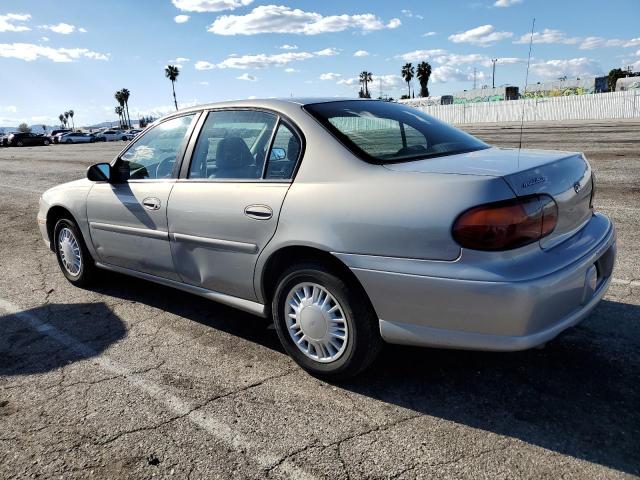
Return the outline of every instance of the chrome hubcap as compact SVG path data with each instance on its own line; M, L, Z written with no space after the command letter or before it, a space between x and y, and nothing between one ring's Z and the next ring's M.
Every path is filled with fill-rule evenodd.
M327 363L337 360L345 351L349 334L348 327L342 308L335 298L321 285L314 283L302 283L293 287L286 298L285 309L285 318L289 334L298 348L308 357L318 362Z
M65 269L70 275L75 276L79 275L81 269L82 261L80 249L78 242L73 233L69 228L62 228L58 235L58 243L61 262Z

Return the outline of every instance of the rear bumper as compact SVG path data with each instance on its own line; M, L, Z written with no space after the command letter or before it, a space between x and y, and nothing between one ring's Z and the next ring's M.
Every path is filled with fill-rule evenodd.
M380 270L379 256L374 265L379 269L365 268L366 256L359 256L357 266L349 265L366 290L380 319L381 336L389 343L464 349L506 351L527 349L551 340L564 330L579 323L592 311L605 294L609 285L616 252L615 229L607 217L598 214L575 239L570 239L555 250L535 252L537 262L547 263L545 274L524 279L521 272L512 280L502 270L498 281L491 264L482 266L487 270L487 279L475 278L460 278L462 272L468 272L471 267L461 268L464 258L450 264L451 276L442 275L448 268L441 261L433 267L439 276L415 274L419 267L421 272L428 271L430 262L421 261L418 268L409 261L403 263L409 272ZM595 266L598 273L595 288L587 279ZM560 263L565 256L562 248L574 254L570 263ZM517 272L519 259L513 258L509 272ZM522 268L530 268L530 257ZM574 256L578 247L581 251L579 256Z

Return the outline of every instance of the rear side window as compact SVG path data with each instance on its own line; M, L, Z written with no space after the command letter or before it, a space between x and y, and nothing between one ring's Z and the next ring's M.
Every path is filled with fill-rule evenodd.
M377 101L340 101L308 105L304 108L317 119L351 150L357 155L366 160L375 163L393 163L468 152L489 148L486 144L472 136L434 118L417 109L396 103Z
M189 170L189 178L212 179L261 179L270 141L277 119L275 115L261 111L243 110L223 110L210 112L204 124L197 140Z
M265 178L270 179L291 179L298 159L301 152L301 142L299 137L294 133L290 127L283 123L280 123L274 139L267 167Z

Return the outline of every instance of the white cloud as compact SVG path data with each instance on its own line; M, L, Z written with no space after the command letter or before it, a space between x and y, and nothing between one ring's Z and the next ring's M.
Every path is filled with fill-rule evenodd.
M403 79L398 75L392 74L387 74L385 75L373 75L373 81L369 83L369 91L373 90L373 88L392 89L401 87L406 84ZM351 86L359 85L359 77L352 77L338 80L336 84L340 85Z
M533 37L533 43L540 44L577 44L581 39L577 37L568 37L563 31L552 29L545 29L541 32L534 32ZM530 42L531 34L524 34L513 43L520 44L527 44Z
M279 47L280 49L289 50L294 50L298 49L298 46L293 44L285 44Z
M424 17L423 16L419 14L415 14L410 10L406 9L402 9L401 12L405 17L410 18L424 19Z
M212 63L207 61L197 61L194 66L196 70L209 70L215 68L215 64Z
M338 55L340 51L338 49L332 48L326 48L324 49L319 51L313 52L316 54L314 55L323 56L333 56Z
M423 34L422 37L429 37L434 36L438 33L434 31L430 31Z
M514 33L503 31L504 32L494 31L495 27L493 25L487 24L462 32L448 36L449 40L455 43L468 43L483 46L488 46L493 44L498 41L512 37Z
M87 33L87 29L83 27L79 27L81 28L78 28L78 31L81 33Z
M293 68L289 67L284 70L287 73L293 73L298 72L300 71Z
M585 50L589 50L597 48L608 47L634 47L640 45L640 38L634 38L629 40L617 39L608 39L600 37L595 37L587 37L581 40L579 48Z
M0 57L11 58L15 58L27 61L33 61L39 58L46 58L54 62L59 62L66 63L83 58L99 60L108 60L110 55L97 52L84 48L54 48L40 45L24 43L13 43L11 44L0 44Z
M44 36L42 37L41 38L42 41L47 41L47 43L50 39L48 37Z
M546 79L555 79L563 76L572 77L579 77L591 75L597 75L603 73L601 66L595 60L584 57L560 60L550 60L542 62L531 63L531 72Z
M334 80L339 78L343 76L342 75L338 73L337 73L327 72L329 73L324 73L319 76L320 80Z
M30 14L19 14L9 13L4 15L0 15L0 32L22 32L30 30L29 26L21 25L16 25L16 23L20 23L28 21L32 18Z
M170 59L168 63L171 64L180 63L186 63L190 61L190 59L185 57L178 57L176 58L171 60Z
M209 86L209 82L205 81L202 81L198 83L201 85L204 86Z
M480 54L456 54L443 49L431 49L429 50L417 50L398 55L394 58L399 58L406 62L414 62L427 61L441 65L465 65L474 64L487 67L492 65L491 57ZM522 62L522 59L514 57L503 57L498 59L498 64L512 64Z
M76 26L62 22L54 25L43 25L39 26L39 28L51 31L55 33L67 35L72 33L76 31Z
M364 50L358 50L352 55L355 57L365 57L370 55L370 53L368 51Z
M245 81L249 81L254 82L258 80L259 79L255 76L251 75L247 73L245 73L237 77L236 78L236 79Z
M495 7L500 7L504 8L512 6L516 4L520 4L524 0L496 0L494 4Z
M12 105L11 105L4 107L4 111L10 113L16 113L17 111L17 107Z
M262 54L238 56L234 55L228 57L224 60L216 65L219 68L252 69L256 69L265 68L273 66L283 66L291 62L304 60L315 57L312 53L304 52L289 52L273 55Z
M246 15L224 15L219 17L209 26L208 31L220 35L251 35L263 33L281 33L313 35L329 32L337 32L352 29L368 32L388 28L397 28L401 23L399 19L392 19L386 25L376 16L370 13L351 15L346 14L326 16L315 12L310 12L285 6L269 5L262 5L255 8Z
M226 10L230 10L251 4L254 0L172 0L173 5L180 10L191 12L216 12Z
M180 24L185 23L189 21L190 17L189 15L179 14L181 15L176 15L174 18L174 22Z
M473 75L472 71L464 70L446 65L435 67L432 72L432 79L434 83L445 83L453 81L468 81L473 80ZM486 76L483 71L476 71L476 81L479 82L485 80Z

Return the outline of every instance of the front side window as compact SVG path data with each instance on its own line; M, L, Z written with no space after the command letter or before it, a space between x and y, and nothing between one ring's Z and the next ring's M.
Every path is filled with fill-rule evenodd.
M181 150L187 132L196 114L192 114L175 118L161 123L151 129L125 152L116 163L116 170L120 181L147 179L164 179L172 177L178 154Z
M196 143L189 171L189 179L261 179L269 144L277 119L275 115L261 111L243 110L225 110L210 112L203 126Z
M407 161L480 150L489 147L485 143L414 108L399 104L379 101L338 101L308 105L304 108L317 119L358 156L375 163L387 163Z

